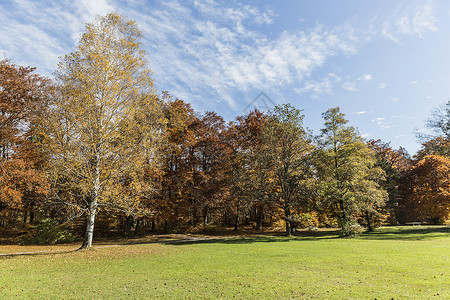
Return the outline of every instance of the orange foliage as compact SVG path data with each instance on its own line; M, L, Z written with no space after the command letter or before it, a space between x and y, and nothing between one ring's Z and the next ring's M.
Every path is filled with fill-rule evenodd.
M39 140L32 131L35 113L43 103L48 91L49 81L33 73L34 68L17 66L4 59L0 64L0 207L8 207L17 208L25 206L29 210L37 198L47 193L49 186L40 170L43 163L43 156L38 149Z
M400 222L421 221L427 221L435 223L442 223L449 219L450 209L450 159L441 156L433 155L427 155L420 161L409 171L406 174L402 180L400 187L400 198L398 212L398 217Z

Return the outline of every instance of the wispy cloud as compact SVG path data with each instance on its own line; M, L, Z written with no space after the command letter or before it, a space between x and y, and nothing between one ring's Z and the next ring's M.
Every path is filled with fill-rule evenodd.
M224 101L234 109L243 104L236 103L236 95L240 93L250 93L263 88L270 92L290 85L299 93L310 93L314 97L331 93L331 85L334 79L330 77L318 80L311 80L311 73L326 63L330 57L343 54L348 55L356 52L358 41L353 35L353 31L343 27L327 28L321 25L309 29L283 33L274 39L270 39L258 30L257 25L274 22L274 13L270 11L262 11L254 7L238 5L230 7L228 3L211 1L197 2L190 6L176 0L168 1L166 5L175 6L169 13L163 9L153 11L150 18L147 11L137 15L134 10L130 15L142 25L148 39L146 43L152 68L155 73L156 82L176 95L187 94L190 99L207 105L211 98Z
M429 32L434 32L438 30L438 21L435 16L435 12L431 2L428 2L409 6L391 16L390 20L384 21L381 26L381 35L395 42L400 42L401 36L415 36L424 37L425 34Z
M340 77L334 73L328 73L327 76L320 81L314 80L309 80L309 79L304 82L300 88L294 88L294 91L298 94L310 94L311 98L315 99L319 98L324 95L333 95L333 85L341 81Z
M360 112L355 112L355 114L362 115L362 114L366 114L368 112L364 111L358 111Z
M332 86L331 82L329 78L325 78L324 80L320 82L316 81L307 81L302 88L295 88L294 91L298 94L302 94L309 93L313 99L319 98L322 95L326 94L331 95L332 93Z
M347 56L357 53L359 48L370 41L373 36L388 36L397 41L404 35L414 35L423 36L428 32L437 30L437 22L431 5L415 6L386 20L376 20L380 26L353 24L351 20L338 26L330 27L321 24L296 30L290 29L278 34L265 33L261 28L279 21L275 11L254 6L216 0L198 1L160 0L149 2L142 0L122 2L112 0L46 1L16 0L0 4L0 51L20 64L38 66L40 71L49 75L55 69L58 58L74 48L86 21L92 21L96 14L103 15L111 11L116 11L136 20L146 36L144 42L157 87L196 104L198 108L213 109L218 102L226 102L231 109L235 110L248 104L235 101L247 94L262 90L277 93L283 89L291 89L300 94L309 94L312 98L327 94L332 95L335 86L354 92L358 90L360 84L373 80L373 75L368 73L341 83L340 73L317 76L316 72L336 56ZM386 84L380 84L380 88L385 88ZM7 11L16 11L12 15Z
M384 117L377 117L377 118L370 120L375 123L376 123L379 128L385 130L383 129L387 129L395 127L393 124Z
M387 83L381 83L377 86L381 89L383 89L387 88Z
M412 81L411 80L410 84L417 84L419 82L416 80Z
M354 92L358 91L358 89L356 85L356 82L348 81L346 81L342 86L343 89L347 91Z
M86 22L93 20L96 15L103 15L114 10L113 6L109 4L107 0L89 1L91 0L72 1L66 0L49 2L44 1L17 0L0 4L0 52L6 53L9 58L13 58L17 64L37 66L38 71L49 76L54 70L58 61L58 57L63 55L72 49L78 40ZM14 14L9 13L14 10Z
M365 74L361 76L357 79L360 81L369 81L373 79L373 76L370 74Z

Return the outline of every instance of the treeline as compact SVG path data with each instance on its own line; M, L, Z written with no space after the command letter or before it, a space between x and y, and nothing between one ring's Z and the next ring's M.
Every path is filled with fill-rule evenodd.
M60 60L53 82L36 74L33 68L17 66L8 60L0 61L0 226L17 228L51 218L59 223L76 224L82 217L85 234L83 247L91 247L94 229L120 228L126 232L144 229L167 232L184 232L198 228L254 226L257 230L270 226L284 226L288 235L297 228L314 227L340 227L343 237L361 232L361 226L371 230L384 223L395 224L415 221L442 223L449 219L449 178L450 173L448 124L449 104L429 122L430 127L441 132L424 143L422 148L413 159L401 148L397 150L380 141L365 141L337 106L323 113L324 125L319 135L315 135L303 126L303 111L288 104L279 105L266 113L256 110L228 122L214 112L196 113L187 102L173 98L167 93L156 95L141 43L142 36L135 23L115 14L110 14L87 26L76 49Z

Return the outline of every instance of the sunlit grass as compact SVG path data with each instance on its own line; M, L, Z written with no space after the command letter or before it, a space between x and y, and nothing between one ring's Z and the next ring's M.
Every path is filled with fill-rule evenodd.
M303 235L292 237L251 237L173 244L145 244L103 248L56 254L0 258L0 298L59 298L106 299L129 298L224 298L259 299L263 298L374 299L428 299L436 297L450 298L449 270L450 227L384 227L372 234L366 234L354 239L343 239L331 234L315 236Z

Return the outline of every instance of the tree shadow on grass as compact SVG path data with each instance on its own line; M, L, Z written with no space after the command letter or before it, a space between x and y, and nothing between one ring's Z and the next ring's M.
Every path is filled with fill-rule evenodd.
M0 254L0 259L7 259L20 256L36 256L49 255L62 254L73 253L79 250L80 249L74 249L70 250L54 250L42 251L28 252L8 253L4 254Z
M383 227L378 229L373 232L367 232L361 235L359 239L376 240L427 240L445 237L450 237L450 226L396 226L394 227Z
M167 244L175 245L206 244L244 244L263 243L284 242L307 241L313 241L329 239L336 239L340 237L333 231L328 231L326 232L307 232L295 233L294 235L288 236L276 234L274 235L262 235L237 237L215 238L199 238L187 240L171 241L164 242Z

